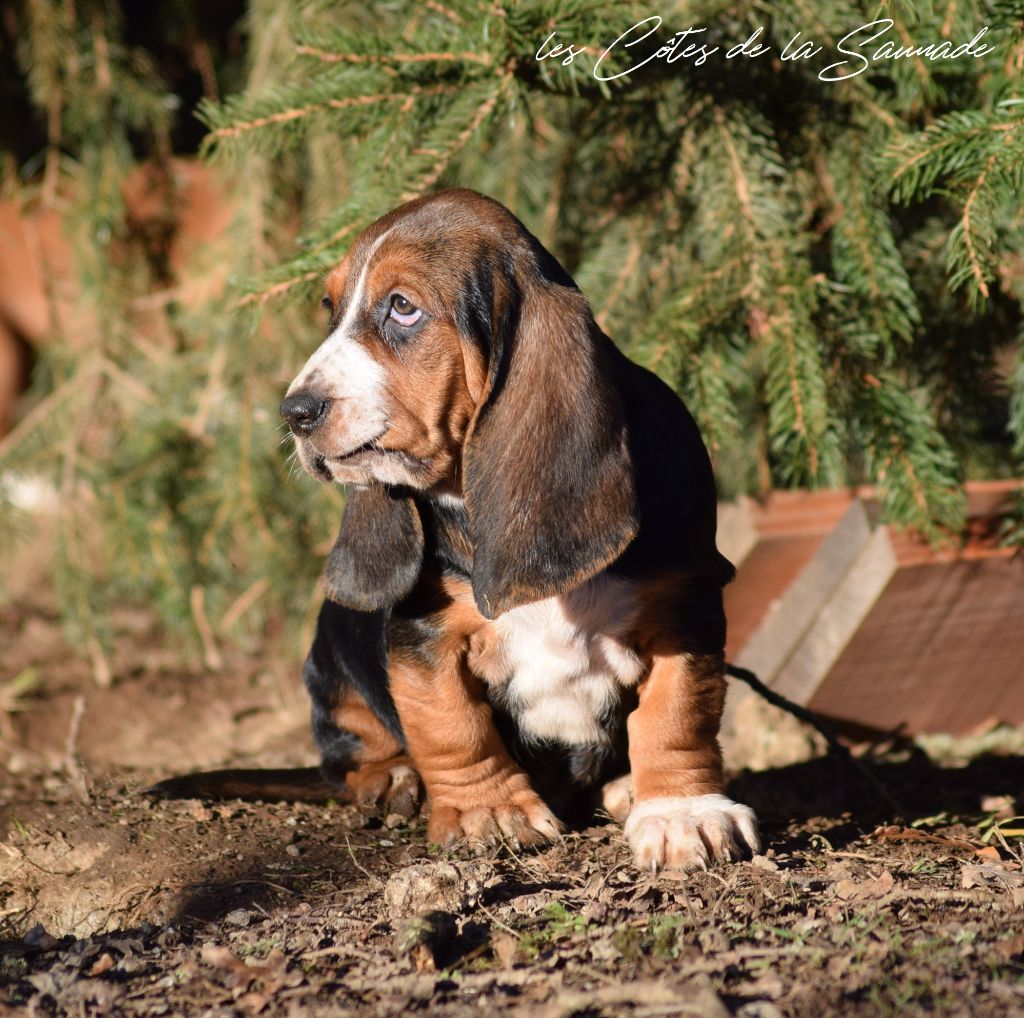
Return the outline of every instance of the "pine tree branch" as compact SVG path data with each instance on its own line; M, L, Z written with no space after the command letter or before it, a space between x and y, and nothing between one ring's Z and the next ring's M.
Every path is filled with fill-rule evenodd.
M241 121L211 131L208 138L212 140L226 139L233 140L246 133L273 125L291 122L302 119L318 112L376 106L380 103L406 101L411 94L417 97L453 94L460 91L461 85L437 85L433 86L412 86L408 93L381 93L333 99L281 111L247 121Z
M440 14L450 20L453 24L460 25L464 24L464 20L459 14L435 0L422 0L424 6L433 11Z
M944 16L940 32L941 38L948 39L952 31L956 9L958 5L957 0L949 0Z
M599 325L604 328L609 315L619 302L625 289L627 281L632 277L643 254L643 248L639 238L634 238L630 245L627 257L623 259L621 269L614 280L606 298L602 301L599 313L595 316Z
M310 270L273 284L263 290L248 294L237 301L234 307L241 308L256 304L264 304L276 298L305 283L309 283L323 275L322 270Z
M351 54L330 52L313 46L301 45L296 48L297 54L314 57L324 63L341 63L373 65L432 63L475 63L487 67L492 66L493 62L489 54L470 51L456 53L448 52L397 53L379 54Z
M725 117L721 108L715 108L714 117L718 130L719 136L727 154L737 202L741 212L751 253L750 263L752 295L756 298L761 291L762 284L758 268L758 260L753 254L757 244L757 221L753 211L750 194L750 189L735 145L726 125Z
M783 332L785 339L787 354L787 364L789 369L791 394L796 416L795 425L796 432L803 437L807 445L811 476L815 476L818 471L818 452L810 435L805 418L800 380L797 368L796 353L792 330L784 327Z
M986 181L999 155L998 150L992 152L985 164L984 168L977 178L966 199L961 217L961 223L970 266L979 291L986 300L989 296L989 290L982 265L976 249L971 227L971 217L974 204Z
M512 73L506 72L499 80L498 88L480 104L472 118L453 140L449 146L443 151L425 176L421 177L414 190L408 190L402 194L402 200L406 201L430 190L442 175L453 158L491 115L512 80Z

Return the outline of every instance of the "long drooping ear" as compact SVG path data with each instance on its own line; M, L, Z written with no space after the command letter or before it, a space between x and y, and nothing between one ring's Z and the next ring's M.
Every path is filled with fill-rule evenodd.
M420 573L423 555L423 531L419 514L412 499L379 484L348 492L341 529L327 561L324 574L325 593L329 599L347 607L368 611L393 606L411 591Z
M637 533L638 519L633 472L622 405L612 375L613 346L594 321L586 300L550 255L535 242L525 265L508 266L492 283L492 327L489 342L489 382L463 447L463 486L474 552L472 584L477 606L490 619L514 607L573 589L616 559Z

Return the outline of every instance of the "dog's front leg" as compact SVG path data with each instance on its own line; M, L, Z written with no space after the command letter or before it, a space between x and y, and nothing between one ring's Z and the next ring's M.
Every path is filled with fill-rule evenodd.
M650 671L639 690L639 704L627 720L634 803L624 827L637 864L643 868L701 869L715 862L738 858L745 851L756 852L759 848L758 823L752 810L725 797L721 754L717 739L725 692L724 660L720 653L655 653Z
M421 658L413 654L393 654L390 662L391 690L399 712L409 751L424 783L431 808L427 839L446 846L464 839L479 843L507 840L516 845L529 844L557 836L561 825L531 786L528 777L511 759L494 725L481 680L468 671L463 640L458 648Z

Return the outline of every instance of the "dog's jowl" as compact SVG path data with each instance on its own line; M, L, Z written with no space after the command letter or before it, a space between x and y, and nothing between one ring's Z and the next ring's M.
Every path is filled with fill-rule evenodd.
M430 801L429 839L449 845L464 838L529 843L556 836L564 821L584 818L600 805L621 821L639 866L692 869L758 850L754 813L725 797L717 733L725 694L722 589L734 570L715 548L715 494L710 462L694 421L676 395L654 375L627 360L596 324L586 299L559 264L504 207L472 191L451 190L407 203L369 227L326 279L327 336L295 377L281 406L305 468L315 477L349 486L344 520L324 574L327 595L305 671L325 774L363 801L389 806L408 799L419 778Z

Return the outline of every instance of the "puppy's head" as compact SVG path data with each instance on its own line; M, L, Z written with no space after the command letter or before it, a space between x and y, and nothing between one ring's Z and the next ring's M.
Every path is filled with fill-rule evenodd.
M410 494L465 501L474 553L473 586L479 608L487 616L576 586L614 559L635 535L638 521L623 412L610 369L617 353L595 324L587 302L558 263L505 207L472 191L450 190L409 202L370 226L327 278L324 302L331 317L327 337L291 384L281 409L295 436L301 462L312 475L375 490L351 500L334 558L333 598L364 609L394 602L419 571L407 559L422 553ZM410 539L398 541L393 573L402 583L387 583L380 538L397 530Z
M488 233L493 238L508 228L502 208L471 192L450 193L406 203L368 228L327 278L323 303L329 314L328 334L290 386L281 409L295 436L300 461L313 476L342 483L399 485L432 494L461 495L458 478L462 443L484 384L484 355L460 329L458 319L463 284Z

